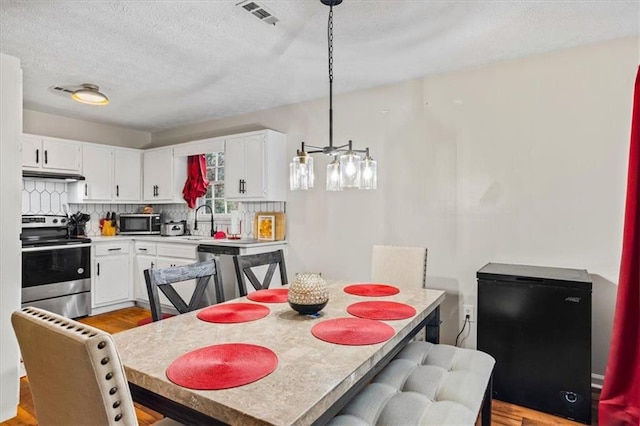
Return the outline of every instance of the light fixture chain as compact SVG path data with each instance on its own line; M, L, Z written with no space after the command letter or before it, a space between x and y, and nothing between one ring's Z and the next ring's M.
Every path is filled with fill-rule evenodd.
M328 27L328 36L329 66L329 81L332 82L333 80L333 10L331 6L330 9Z

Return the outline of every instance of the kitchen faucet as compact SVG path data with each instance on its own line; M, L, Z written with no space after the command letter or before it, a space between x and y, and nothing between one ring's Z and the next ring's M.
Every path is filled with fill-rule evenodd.
M209 208L211 215L211 229L210 233L211 237L213 237L215 233L214 224L214 213L212 209L209 205L205 204L203 204L196 209L195 214L194 226L193 230L198 230L198 222L197 218L198 212L200 209L204 207Z

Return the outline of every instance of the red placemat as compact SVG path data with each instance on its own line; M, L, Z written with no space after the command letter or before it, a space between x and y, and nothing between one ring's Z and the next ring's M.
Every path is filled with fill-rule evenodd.
M412 306L402 303L387 301L367 301L351 304L347 309L348 313L357 317L375 320L397 320L409 318L416 314L416 310Z
M396 287L384 284L362 283L364 284L358 284L350 285L344 288L344 291L347 293L360 296L369 296L373 297L386 296L397 294L400 290Z
M230 303L228 304L215 305L198 312L197 317L201 320L214 323L236 323L252 321L265 317L270 313L270 309L263 305L244 303Z
M374 320L358 318L338 318L329 320L323 321L313 326L311 332L317 338L332 343L347 345L365 345L383 342L391 338L395 333L394 329L388 325Z
M276 369L278 362L276 354L266 347L249 344L232 343L226 344L214 345L195 350L179 357L167 368L166 373L169 380L178 385L192 389L205 390L211 390L226 389L240 386L254 382L268 375Z
M287 302L288 298L288 289L266 289L262 290L258 290L247 295L247 299L257 302L270 303L283 303Z

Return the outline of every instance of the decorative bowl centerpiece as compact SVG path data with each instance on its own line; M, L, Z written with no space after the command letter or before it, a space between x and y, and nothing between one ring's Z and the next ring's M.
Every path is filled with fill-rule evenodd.
M288 298L288 302L292 309L302 314L315 314L324 308L328 301L328 291L326 283L319 273L297 273L293 282L289 287Z

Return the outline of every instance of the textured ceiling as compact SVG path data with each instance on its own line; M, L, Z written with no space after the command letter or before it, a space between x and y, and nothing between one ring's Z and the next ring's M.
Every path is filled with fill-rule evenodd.
M173 127L328 96L326 21L329 9L317 0L257 0L280 20L276 25L268 25L236 5L237 1L1 1L0 6L0 51L21 58L24 75L24 106L28 109L153 132ZM538 1L346 0L334 9L334 92L338 93L396 82L433 73L450 71L560 49L640 34L640 2L608 0ZM54 85L76 86L84 83L96 83L112 102L106 107L85 106L51 90Z

